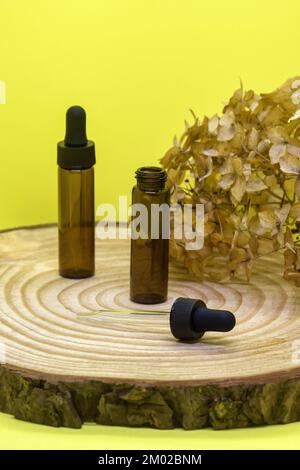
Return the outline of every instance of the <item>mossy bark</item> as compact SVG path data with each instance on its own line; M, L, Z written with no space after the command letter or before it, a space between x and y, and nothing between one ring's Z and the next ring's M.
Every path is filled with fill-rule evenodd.
M214 385L196 386L169 386L145 387L129 384L106 384L98 381L53 383L42 380L37 380L25 377L13 371L0 367L0 411L11 414L21 420L58 427L80 428L84 422L94 422L102 424L128 426L145 426L163 429L182 427L188 430L209 427L216 429L237 428L282 423L288 423L300 420L300 378L273 383L224 387Z

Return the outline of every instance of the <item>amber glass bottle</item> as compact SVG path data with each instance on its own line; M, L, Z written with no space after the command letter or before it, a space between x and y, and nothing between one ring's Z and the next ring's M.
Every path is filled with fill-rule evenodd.
M59 262L59 272L61 276L69 278L84 278L92 276L95 270L95 231L94 208L94 181L95 147L93 142L86 139L86 117L85 112L80 106L73 106L67 111L66 120L66 136L64 141L58 143L58 208Z
M159 212L159 217L155 218L151 217L151 209L154 205L157 207L162 205L168 209L170 196L169 191L165 186L166 178L166 173L163 169L156 167L141 167L136 172L137 183L132 192L132 204L142 204L147 210L147 227L140 230L144 232L143 238L131 238L131 255L130 278L130 297L132 301L145 304L154 304L163 302L167 299L168 281L169 239L164 237L163 228L163 213ZM152 239L153 232L157 232L157 237ZM169 224L168 219L165 223ZM152 226L155 222L156 227ZM165 212L164 217L168 214Z

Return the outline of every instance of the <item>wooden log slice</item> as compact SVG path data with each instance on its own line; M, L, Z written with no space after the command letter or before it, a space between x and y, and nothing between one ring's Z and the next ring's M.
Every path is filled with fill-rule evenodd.
M129 269L129 241L123 240L96 241L96 276L82 280L60 279L57 270L57 227L34 227L0 233L0 354L3 363L0 369L0 410L25 420L56 426L80 427L84 421L116 425L170 428L179 426L189 429L211 426L217 429L289 422L300 420L300 356L297 352L300 348L300 317L299 308L300 290L282 278L282 258L275 256L257 261L251 283L238 283L217 284L209 282L200 283L192 279L183 268L170 266L169 298L167 304L152 306L153 310L168 310L176 297L183 296L203 299L210 308L227 309L236 313L237 327L230 333L207 333L200 342L192 344L178 342L170 335L168 315L136 315L124 313L101 313L89 316L80 315L102 308L150 308L134 304L128 299Z

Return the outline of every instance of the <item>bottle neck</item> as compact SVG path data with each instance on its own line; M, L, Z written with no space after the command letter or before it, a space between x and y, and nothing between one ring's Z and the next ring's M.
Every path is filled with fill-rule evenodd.
M165 187L165 183L167 179L167 175L165 170L159 167L152 167L142 167L137 170L135 174L137 181L137 186L140 190L150 192L157 192L163 190Z

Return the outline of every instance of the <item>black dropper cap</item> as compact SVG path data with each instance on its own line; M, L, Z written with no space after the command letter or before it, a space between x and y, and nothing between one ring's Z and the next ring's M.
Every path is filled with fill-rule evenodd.
M170 314L170 325L171 331L174 337L180 340L191 341L197 340L203 336L206 331L215 331L226 332L231 330L234 328L236 321L234 315L228 311L208 309L203 301L197 299L179 298L175 300L172 306Z
M86 131L86 114L84 109L79 106L72 106L67 110L66 117L66 132L64 141L59 142L57 148L57 163L62 168L70 170L80 170L92 167L95 163L95 147L94 142L87 140Z

